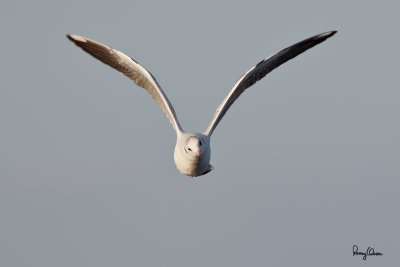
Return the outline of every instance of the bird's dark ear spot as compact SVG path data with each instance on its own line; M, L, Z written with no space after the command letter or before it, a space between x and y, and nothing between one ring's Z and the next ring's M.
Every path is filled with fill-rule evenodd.
M202 142L200 140L199 143L200 147L202 144Z

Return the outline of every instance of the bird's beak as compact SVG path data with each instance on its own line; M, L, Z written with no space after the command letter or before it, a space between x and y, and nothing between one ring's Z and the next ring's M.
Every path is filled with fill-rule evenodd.
M201 153L199 149L197 150L197 154L199 157Z

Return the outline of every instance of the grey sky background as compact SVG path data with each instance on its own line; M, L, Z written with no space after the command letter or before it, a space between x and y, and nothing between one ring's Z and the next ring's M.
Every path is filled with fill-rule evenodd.
M396 266L400 247L400 204L399 48L399 4L395 1L101 1L4 1L0 10L1 52L0 126L0 266L8 266L361 266ZM173 104L184 129L190 131L204 131L218 104L239 77L260 60L296 42L327 30L339 30L335 36L280 67L247 91L231 108L215 131L212 140L212 161L215 171L196 179L188 179L176 170L173 161L175 134L167 119L148 94L125 77L81 51L65 38L66 33L80 34L117 48L136 60L153 73ZM352 255L353 244L365 251L369 245L385 255L368 257L366 261Z

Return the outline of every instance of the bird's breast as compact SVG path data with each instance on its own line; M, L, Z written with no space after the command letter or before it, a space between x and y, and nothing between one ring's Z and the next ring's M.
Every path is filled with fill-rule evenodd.
M179 148L175 148L174 157L175 164L178 171L185 175L194 177L202 175L206 170L206 169L209 164L209 159L208 155L202 155L194 157L192 157L188 155L183 151L179 151Z

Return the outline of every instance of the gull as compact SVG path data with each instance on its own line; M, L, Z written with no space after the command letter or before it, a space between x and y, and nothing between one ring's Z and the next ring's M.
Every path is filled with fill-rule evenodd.
M148 92L164 112L169 120L176 133L177 138L174 153L174 160L177 170L184 175L191 177L196 177L207 174L215 168L210 163L211 154L210 143L211 136L218 124L230 107L239 97L245 90L260 80L277 67L284 63L334 35L337 31L328 31L314 36L299 42L282 50L263 60L254 66L241 76L230 90L217 108L207 129L202 133L185 132L180 125L173 107L169 100L154 76L137 62L125 54L117 50L98 42L85 37L73 34L67 34L66 37L79 47L97 59L115 69L131 79L134 83Z

